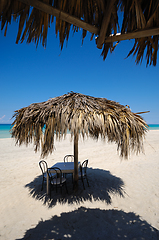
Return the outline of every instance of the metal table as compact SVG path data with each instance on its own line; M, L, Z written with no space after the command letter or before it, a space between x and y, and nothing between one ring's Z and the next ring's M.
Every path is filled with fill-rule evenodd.
M56 167L60 168L63 174L64 173L72 173L74 176L74 162L58 162L55 164L50 168ZM47 173L47 194L49 194L49 177ZM80 162L78 162L79 167L80 166ZM53 171L49 171L53 173L54 171L55 173L54 169Z

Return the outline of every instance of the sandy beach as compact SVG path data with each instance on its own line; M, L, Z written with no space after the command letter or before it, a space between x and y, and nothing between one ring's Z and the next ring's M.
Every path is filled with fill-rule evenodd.
M51 201L46 198L46 184L43 191L41 191L42 176L38 163L40 160L40 152L34 154L34 148L31 144L28 148L24 145L20 147L15 145L14 139L0 139L0 170L1 168L0 181L1 185L0 190L0 240L30 239L34 240L51 239L114 239L159 239L159 130L154 130L148 132L144 141L144 148L145 152L138 155L131 155L129 160L121 160L116 149L116 145L91 139L79 140L79 161L83 162L85 159L89 159L88 170L88 175L90 188L85 181L85 191L81 182L79 182L79 189L77 193L73 193L71 179L68 177L67 181L68 185L68 194L63 189L63 193L53 191ZM45 159L50 167L59 161L63 161L63 157L67 154L73 154L73 145L68 134L67 138L59 142L55 142L56 151Z

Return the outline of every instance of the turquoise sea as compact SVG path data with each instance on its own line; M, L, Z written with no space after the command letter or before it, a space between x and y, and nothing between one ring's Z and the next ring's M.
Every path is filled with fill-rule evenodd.
M11 136L10 132L9 132L11 128L11 124L0 124L0 138L11 138Z
M0 138L11 138L11 136L10 132L9 132L11 128L11 124L0 124ZM159 130L159 124L149 124L149 130Z

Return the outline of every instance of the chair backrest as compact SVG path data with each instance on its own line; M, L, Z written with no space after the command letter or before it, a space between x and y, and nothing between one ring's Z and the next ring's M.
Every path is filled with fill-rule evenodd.
M48 167L47 162L43 160L42 159L39 163L39 165L43 175L44 175L45 172L46 174Z
M88 159L82 162L84 163L81 164L81 168L79 169L81 169L81 173L84 175L86 175L87 171Z
M60 185L62 182L62 173L61 169L57 167L52 167L54 168L48 168L47 171L49 178L50 183L53 179L57 179L54 181L54 184L57 184L57 181L59 185L59 178L60 180Z
M64 158L64 162L73 162L74 160L74 155L66 155Z

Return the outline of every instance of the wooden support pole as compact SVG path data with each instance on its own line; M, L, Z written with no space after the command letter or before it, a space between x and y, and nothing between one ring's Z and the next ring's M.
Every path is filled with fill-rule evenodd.
M74 134L74 189L77 190L78 188L78 134L76 131Z
M133 32L122 34L119 33L115 35L110 36L107 38L106 38L104 42L106 43L119 41L133 39L145 37L149 37L157 35L159 35L159 28L153 28L149 29L139 30Z
M113 3L114 5L115 0L111 0L110 2L109 0L109 6L107 7L105 12L104 15L102 23L100 32L99 37L97 43L97 48L101 49L105 40L106 34L110 20L111 15L112 11Z

